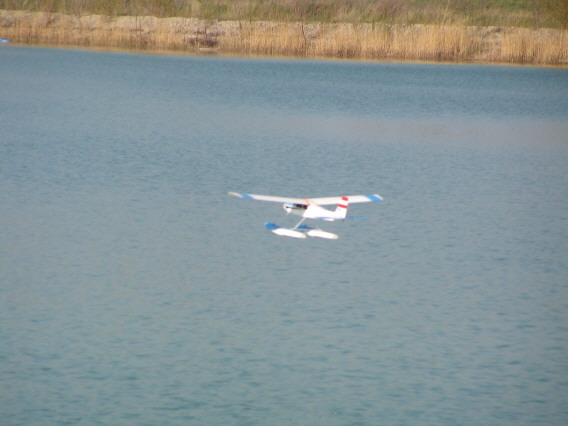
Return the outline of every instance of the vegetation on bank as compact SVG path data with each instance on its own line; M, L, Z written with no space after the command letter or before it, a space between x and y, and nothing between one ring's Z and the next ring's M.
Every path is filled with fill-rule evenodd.
M469 27L457 25L421 25L289 23L222 21L210 21L182 18L130 17L110 18L98 15L81 16L34 12L0 11L1 35L21 44L116 48L160 51L215 52L223 54L340 58L375 60L476 61L568 65L568 30L490 27Z
M257 0L0 0L0 37L24 44L196 52L207 50L225 54L343 58L377 60L476 61L568 65L568 30L560 17L568 8L568 0Z
M123 16L145 16L194 18L204 20L294 22L347 23L426 24L458 24L468 26L495 26L540 28L545 27L568 28L568 0L563 0L0 0L0 9L35 11L80 15L96 14L114 17Z

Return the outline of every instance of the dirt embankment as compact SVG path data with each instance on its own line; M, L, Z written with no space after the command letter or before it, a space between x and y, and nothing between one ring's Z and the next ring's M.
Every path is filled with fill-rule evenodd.
M453 25L421 25L286 23L235 21L211 21L181 18L159 18L147 16L123 17L87 16L15 11L0 11L0 38L8 39L15 43L29 45L44 45L182 52L206 52L230 55L251 55L342 58L373 60L410 60L476 62L501 62L525 64L568 65L568 30L491 27L476 27Z

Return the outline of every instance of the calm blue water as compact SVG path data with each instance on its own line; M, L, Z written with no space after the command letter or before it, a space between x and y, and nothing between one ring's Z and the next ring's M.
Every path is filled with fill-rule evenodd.
M568 71L559 69L486 66L393 64L159 56L13 47L0 48L0 423L4 425L459 425L565 425L568 420ZM324 223L321 228L341 235L338 241L285 239L263 229L263 221L292 225L280 206L226 197L227 191L310 197L377 192L386 199L382 203L354 206L351 213L369 217L368 222Z

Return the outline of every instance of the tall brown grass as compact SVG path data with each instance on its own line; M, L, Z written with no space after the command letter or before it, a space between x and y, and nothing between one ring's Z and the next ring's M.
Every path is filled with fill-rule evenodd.
M531 31L527 29L513 29L504 33L499 51L495 56L495 60L516 63L564 64L568 63L568 31L562 31L554 32L543 30L540 37L534 37Z
M568 61L568 31L547 29L538 30L494 27L475 27L453 24L444 25L346 24L246 22L238 21L220 22L181 18L82 16L63 14L0 11L0 36L22 44L32 44L158 50L197 52L205 49L223 54L342 58L376 60L478 61L566 65Z
M269 27L250 25L242 29L236 34L228 34L220 39L220 49L243 54L272 55L289 55L315 57L371 59L402 59L466 61L480 51L481 40L470 32L466 27L450 26L400 26L336 24L312 26L307 29L300 24Z

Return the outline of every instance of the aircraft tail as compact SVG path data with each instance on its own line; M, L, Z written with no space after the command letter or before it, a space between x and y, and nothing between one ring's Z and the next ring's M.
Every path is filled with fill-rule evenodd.
M349 200L348 202L348 197L344 196L343 196L337 207L335 211L335 219L338 220L342 220L346 218L348 206Z

